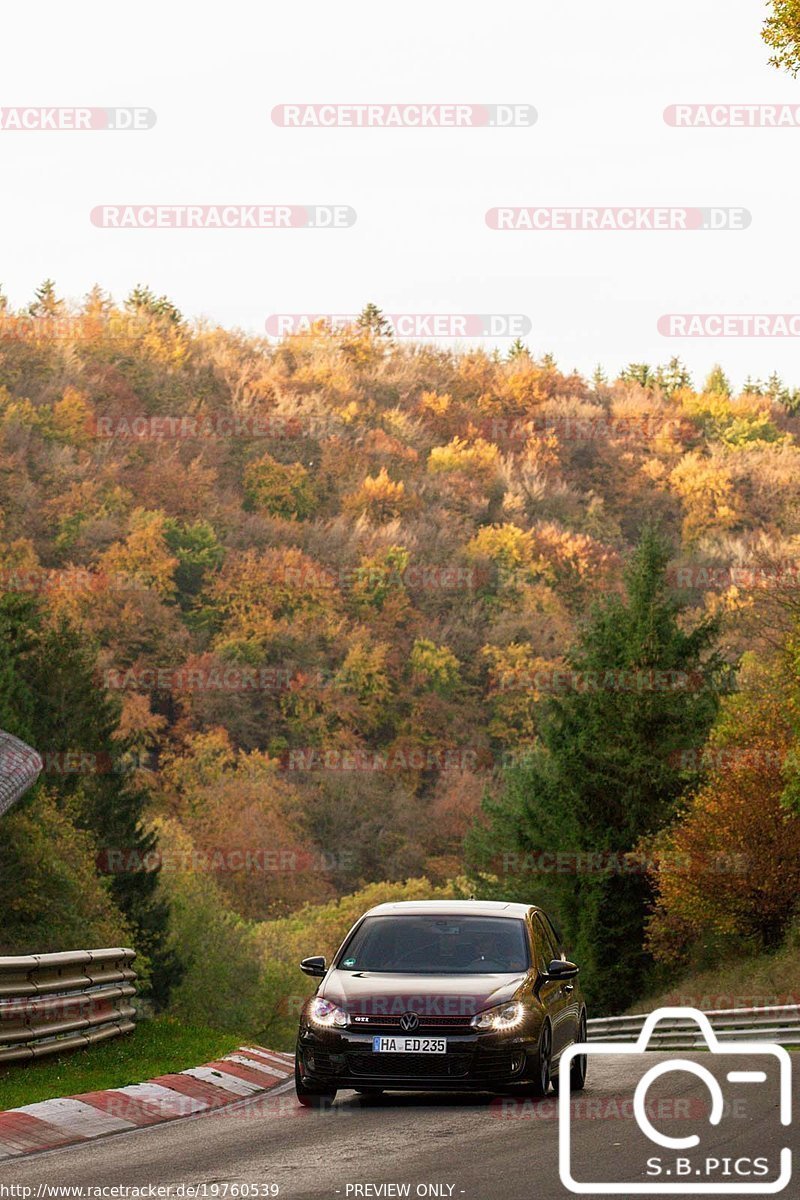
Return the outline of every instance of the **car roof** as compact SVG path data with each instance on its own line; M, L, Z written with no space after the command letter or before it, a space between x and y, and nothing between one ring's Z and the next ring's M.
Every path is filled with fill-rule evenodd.
M439 915L446 916L469 915L488 917L506 917L522 919L532 912L537 910L537 906L518 903L484 900L418 900L416 901L389 902L373 907L364 915Z

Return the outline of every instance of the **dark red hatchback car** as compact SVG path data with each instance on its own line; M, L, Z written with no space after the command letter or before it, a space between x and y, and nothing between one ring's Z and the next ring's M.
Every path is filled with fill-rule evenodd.
M351 1089L368 1095L388 1090L509 1090L542 1097L557 1080L559 1059L568 1045L586 1040L586 1008L578 981L579 968L567 959L559 934L542 909L522 904L470 900L387 903L367 911L350 931L328 968L323 957L306 958L300 965L304 973L322 978L316 994L306 1002L301 1014L296 1057L296 1091L301 1104L310 1105L332 1100L338 1090ZM577 1091L584 1086L587 1058L581 1054L572 1061L570 1086Z

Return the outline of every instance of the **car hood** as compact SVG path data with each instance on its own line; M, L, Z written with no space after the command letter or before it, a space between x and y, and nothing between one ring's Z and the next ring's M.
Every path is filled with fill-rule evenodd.
M401 1014L410 1010L421 1015L470 1016L494 1005L511 1001L527 978L523 972L468 975L416 975L374 972L356 972L333 970L325 979L317 994L350 1012L372 1015Z

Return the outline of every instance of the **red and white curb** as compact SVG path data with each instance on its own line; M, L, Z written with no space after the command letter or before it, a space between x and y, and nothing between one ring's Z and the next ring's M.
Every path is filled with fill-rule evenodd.
M177 1073L163 1075L139 1084L36 1103L0 1113L0 1161L33 1153L81 1143L113 1133L128 1131L225 1107L263 1094L290 1079L294 1069L294 1055L271 1051L255 1046L245 1046L218 1060Z

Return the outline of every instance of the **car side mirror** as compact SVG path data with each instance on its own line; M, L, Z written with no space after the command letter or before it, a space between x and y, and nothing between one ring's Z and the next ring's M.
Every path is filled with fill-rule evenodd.
M324 956L312 956L301 961L300 965L300 969L306 974L313 977L324 977L326 973L326 960Z
M550 962L546 974L547 979L554 980L565 980L575 978L579 973L579 967L574 963L567 960L555 959Z

